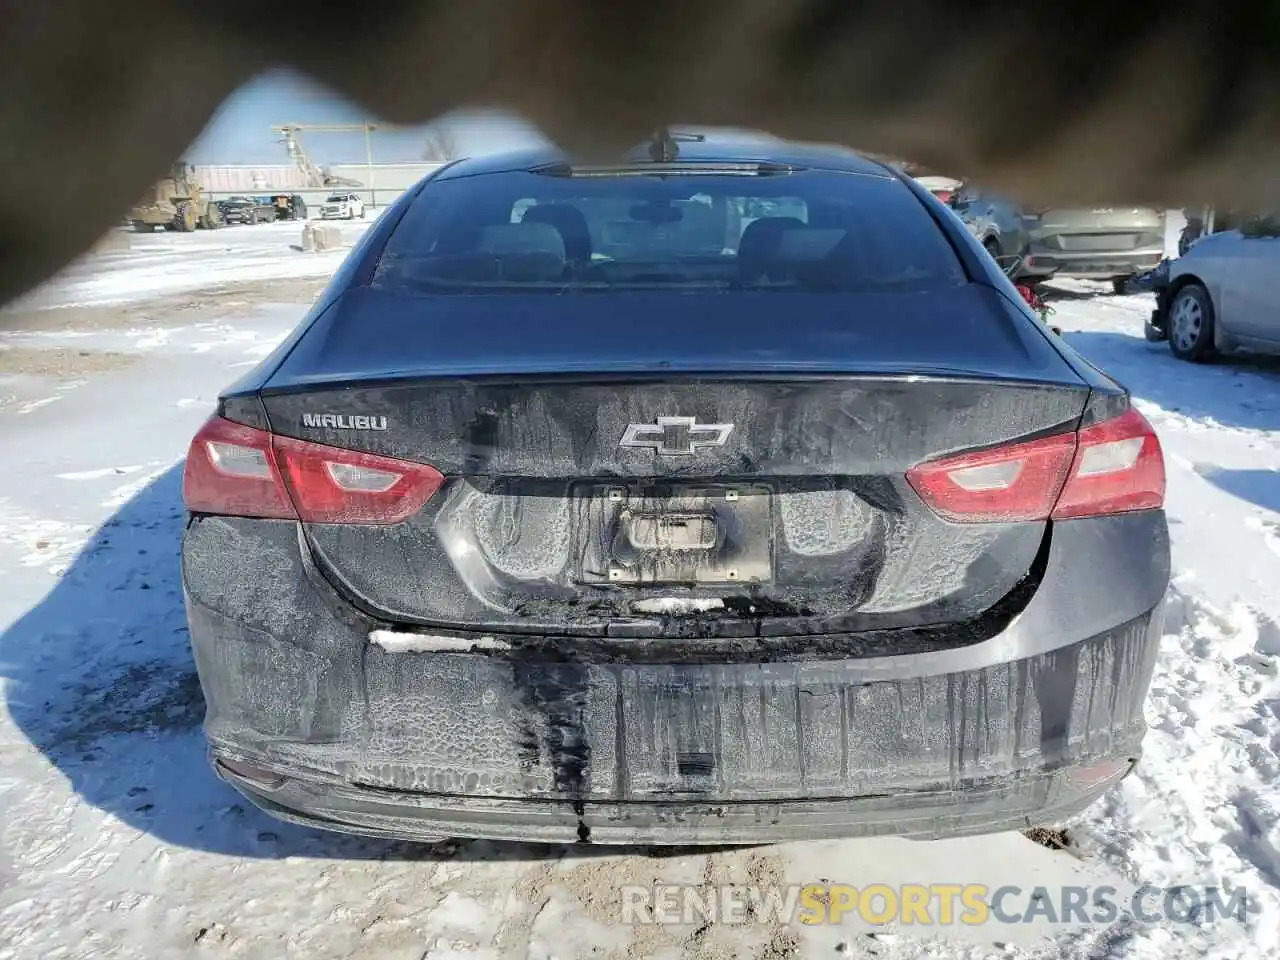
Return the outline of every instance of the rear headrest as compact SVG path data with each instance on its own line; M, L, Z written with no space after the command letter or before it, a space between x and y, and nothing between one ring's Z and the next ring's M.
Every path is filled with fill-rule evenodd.
M502 223L482 226L471 225L453 232L437 254L426 259L420 267L424 279L458 283L527 283L559 280L563 277L566 265L563 242L555 228L545 224Z
M478 251L504 256L515 254L540 254L555 257L563 261L565 257L565 245L559 231L549 224L534 222L492 224L482 229L477 246Z
M481 261L487 261L484 279L496 282L534 282L554 280L562 276L566 267L565 246L560 234L553 226L540 223L507 223L483 227L478 239L477 254Z
M792 217L767 217L752 221L741 234L738 250L739 271L745 276L755 277L767 272L774 261L783 235L788 231L806 226L803 221Z
M789 263L819 261L830 255L847 234L846 229L803 226L785 231L781 236L774 255L776 259Z
M592 240L587 221L583 213L576 207L566 204L539 204L524 210L521 223L541 223L550 225L558 231L563 241L567 259L580 263L590 261L592 254Z

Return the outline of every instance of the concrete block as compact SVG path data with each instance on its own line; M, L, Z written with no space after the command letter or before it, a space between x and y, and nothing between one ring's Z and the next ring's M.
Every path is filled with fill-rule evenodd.
M334 226L307 223L304 227L302 233L301 249L308 252L335 249L342 246L342 235L340 230Z

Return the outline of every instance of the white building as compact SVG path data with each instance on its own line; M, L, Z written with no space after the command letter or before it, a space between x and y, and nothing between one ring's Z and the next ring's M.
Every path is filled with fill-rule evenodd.
M307 186L305 174L301 168L292 164L275 165L195 165L195 177L203 189L217 199L234 194L253 194L285 192L302 194L309 203L319 203L331 189L323 186ZM332 176L360 184L348 189L363 196L368 203L377 206L385 205L442 164L435 162L405 162L345 163L332 165L325 170Z

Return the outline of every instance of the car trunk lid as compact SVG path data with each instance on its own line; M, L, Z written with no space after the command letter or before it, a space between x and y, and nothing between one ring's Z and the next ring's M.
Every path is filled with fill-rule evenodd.
M387 622L475 630L612 636L800 634L965 622L990 608L1026 579L1045 537L1044 520L954 524L927 507L905 479L913 465L944 455L1071 429L1084 408L1089 390L1053 349L990 288L972 285L946 295L629 297L645 325L620 324L594 295L521 297L518 310L494 310L493 297L410 298L361 289L346 295L296 347L261 392L275 434L435 466L446 483L421 511L396 524L307 523L306 537L321 568L355 604ZM487 331L483 351L475 348L477 326Z
M1031 215L1029 224L1033 243L1049 249L1071 253L1127 251L1164 243L1164 218L1158 210L1145 208L1099 207L1086 209L1047 209Z

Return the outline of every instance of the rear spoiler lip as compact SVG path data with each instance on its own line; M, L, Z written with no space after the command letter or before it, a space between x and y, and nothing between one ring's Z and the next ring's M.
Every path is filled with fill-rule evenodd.
M759 368L720 369L699 367L654 369L650 366L622 367L608 370L588 369L480 371L457 368L446 371L401 370L355 374L347 372L276 378L256 392L262 396L287 395L342 386L377 387L419 382L446 383L460 381L479 384L621 384L660 382L684 379L759 382L831 382L835 381L924 382L939 380L951 382L1022 387L1050 387L1088 392L1090 384L1060 378L1011 376L970 369L922 365L916 370L906 371L897 366L878 369L832 371L808 366L781 371L776 362Z

